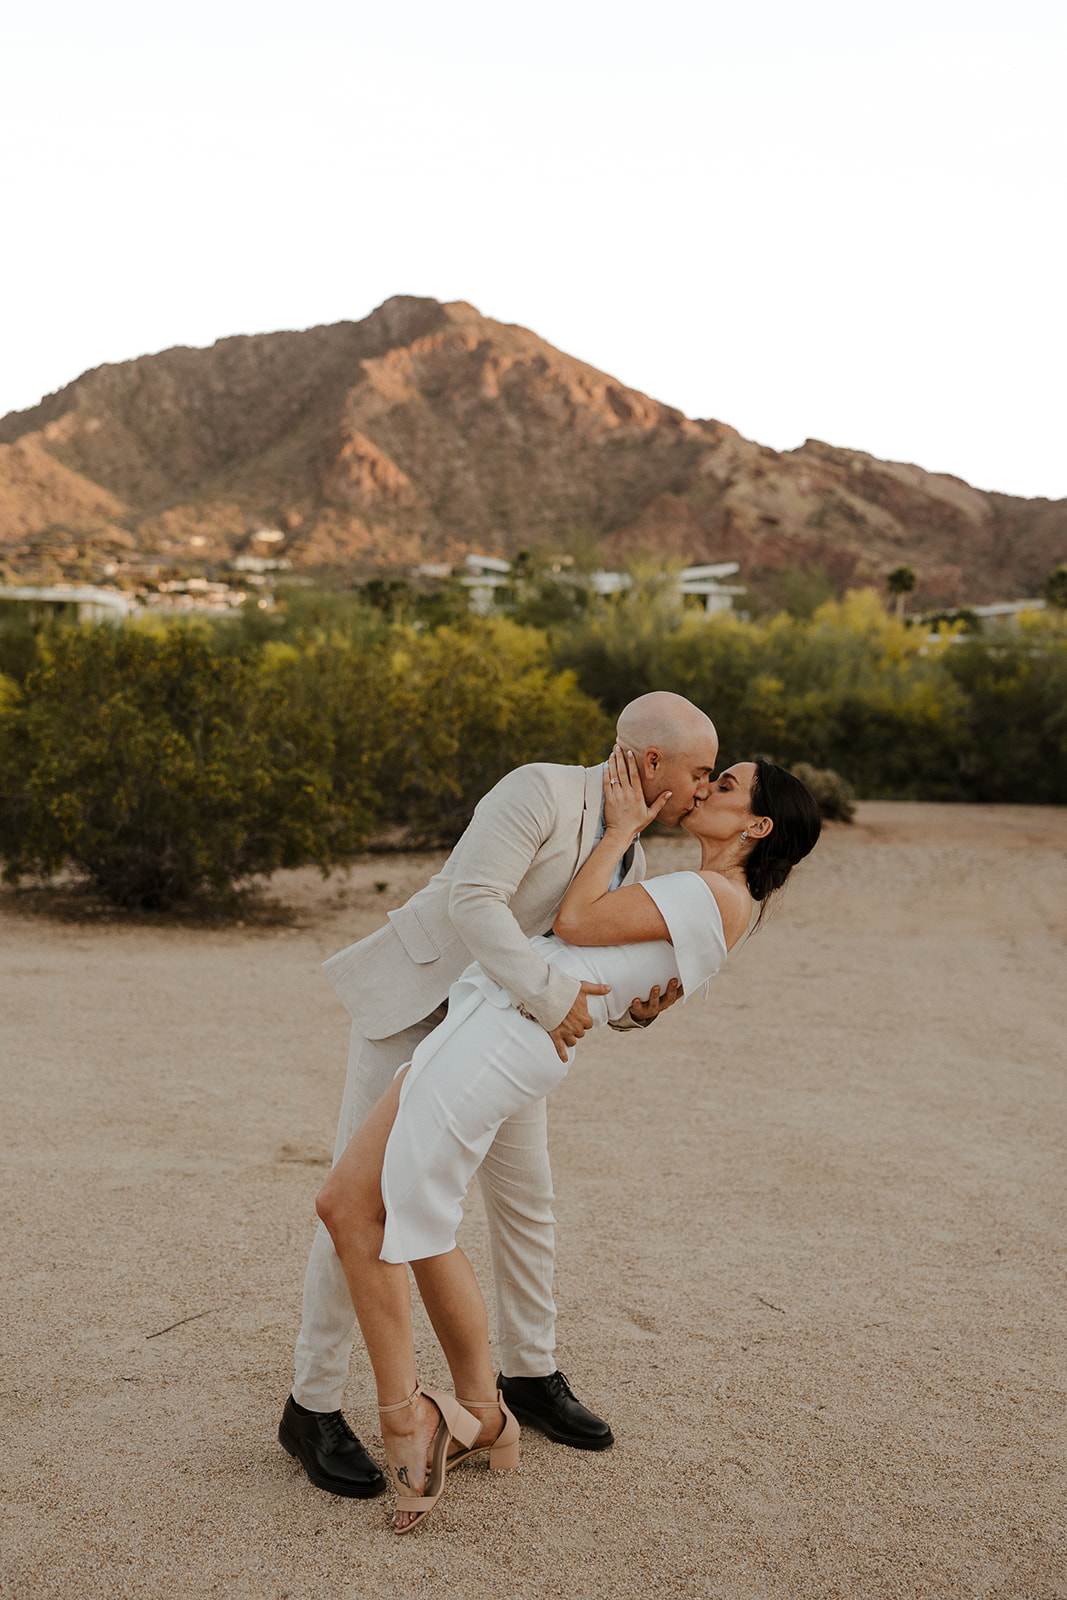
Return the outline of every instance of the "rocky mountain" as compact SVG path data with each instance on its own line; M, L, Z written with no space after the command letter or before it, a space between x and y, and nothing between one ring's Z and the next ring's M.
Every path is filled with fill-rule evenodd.
M459 559L467 550L511 556L519 550L599 549L607 565L638 555L681 557L690 562L736 560L756 587L784 570L822 569L835 585L881 579L887 569L907 561L919 573L921 603L947 604L1031 595L1067 553L1067 504L977 491L959 479L812 440L784 454L746 440L724 422L690 419L551 346L528 330L483 318L471 305L400 296L359 322L223 340L204 350L178 348L90 371L34 408L0 420L0 562L8 581L135 572L147 565L187 572L208 572L251 550L283 557L299 572L336 579ZM277 536L267 545L254 537L265 529Z

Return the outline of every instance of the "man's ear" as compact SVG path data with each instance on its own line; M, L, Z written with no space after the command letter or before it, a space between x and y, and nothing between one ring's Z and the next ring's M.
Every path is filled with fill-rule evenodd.
M644 776L652 779L663 762L663 754L658 748L654 746L645 751L641 759L641 769Z

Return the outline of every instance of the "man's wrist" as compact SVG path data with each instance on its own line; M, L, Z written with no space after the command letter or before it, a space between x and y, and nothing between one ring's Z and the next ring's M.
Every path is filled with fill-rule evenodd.
M513 1006L527 1019L536 1022L549 1033L553 1033L565 1021L582 992L581 983L559 969L549 969L551 976L549 991L536 996L528 996L526 1002L520 1002L515 996L510 996Z

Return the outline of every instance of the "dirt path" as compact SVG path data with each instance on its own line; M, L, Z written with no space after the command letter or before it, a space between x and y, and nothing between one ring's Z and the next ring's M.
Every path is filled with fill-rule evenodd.
M342 1080L347 1020L317 968L322 957L370 928L428 873L433 858L375 858L325 885L311 873L277 881L299 925L214 929L58 921L0 895L0 1006L5 1164L0 1592L20 1600L142 1596L525 1600L543 1596L746 1600L886 1596L1062 1600L1066 1593L1064 1358L1067 811L866 804L855 828L833 827L767 927L713 983L710 1001L678 1008L645 1036L591 1038L551 1104L559 1239L560 1366L617 1431L606 1457L566 1451L529 1432L517 1476L467 1469L429 1526L402 1542L386 1531L385 1502L342 1502L313 1489L276 1442L317 1186L327 1160ZM369 1444L378 1442L368 1374L354 1361L347 1411ZM474 1198L464 1239L487 1284L484 1220ZM688 863L691 841L653 841L653 872ZM426 1379L444 1376L424 1330Z

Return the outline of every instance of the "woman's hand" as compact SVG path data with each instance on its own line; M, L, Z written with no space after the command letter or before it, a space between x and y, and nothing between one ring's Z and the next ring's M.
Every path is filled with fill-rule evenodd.
M634 838L655 819L670 797L670 790L657 797L650 806L645 803L637 761L632 752L625 752L616 744L605 766L604 777L604 806L605 828L627 833Z
M604 767L604 797L605 834L574 877L552 925L556 936L572 944L606 945L670 939L666 922L650 896L638 885L611 890L611 876L635 837L659 814L670 793L659 795L650 806L645 803L638 764L632 753L616 746Z

